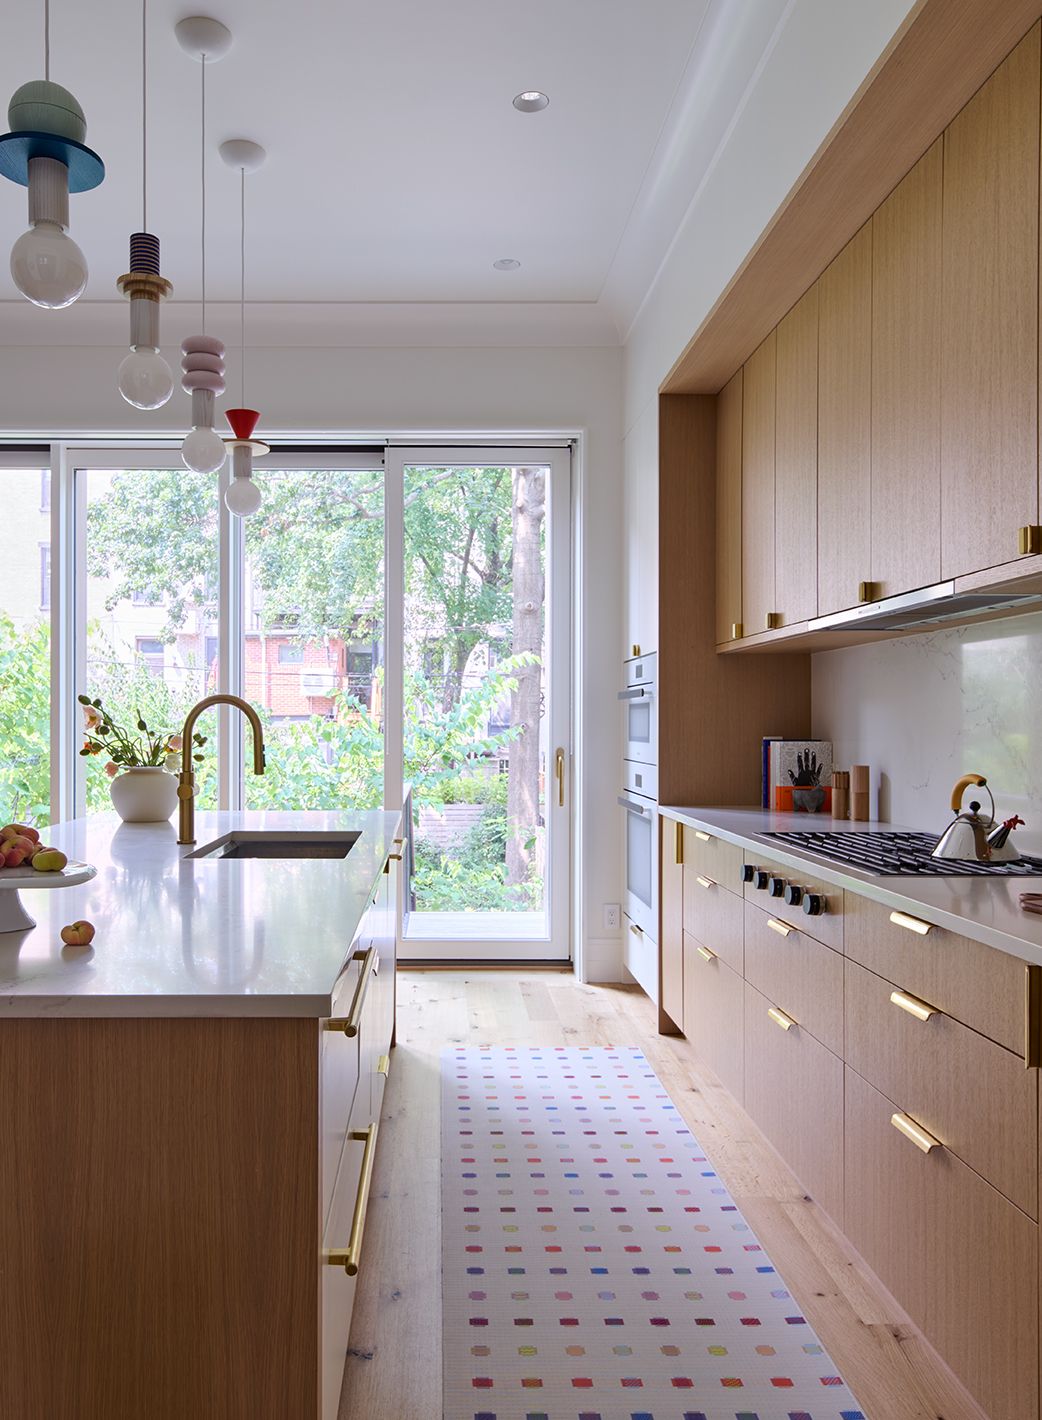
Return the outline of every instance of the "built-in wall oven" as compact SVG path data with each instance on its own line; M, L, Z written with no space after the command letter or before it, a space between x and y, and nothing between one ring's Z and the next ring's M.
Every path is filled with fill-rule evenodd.
M652 654L644 657L634 658L625 662L625 689L619 692L619 699L623 702L625 719L624 734L625 739L624 760L658 766L656 676L657 656Z
M657 757L656 656L650 655L625 662L625 688L618 694L624 708L625 757L623 763L623 791L618 800L625 816L625 965L652 999L658 999L658 774Z

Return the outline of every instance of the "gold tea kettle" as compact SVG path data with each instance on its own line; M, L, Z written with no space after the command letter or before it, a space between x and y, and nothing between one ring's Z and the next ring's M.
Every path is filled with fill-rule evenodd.
M932 854L934 858L989 862L1018 861L1020 855L1010 836L1013 829L1023 821L1016 815L1002 823L996 822L994 799L985 777L975 773L963 775L953 788L951 799L952 812L957 816L946 828ZM982 814L980 801L971 801L968 812L962 812L962 801L965 791L971 786L985 788L990 802L990 814Z

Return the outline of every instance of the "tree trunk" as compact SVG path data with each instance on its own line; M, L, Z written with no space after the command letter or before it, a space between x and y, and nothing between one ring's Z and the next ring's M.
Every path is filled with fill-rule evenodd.
M538 824L542 666L540 659L516 672L517 688L511 695L511 724L521 731L509 748L506 861L508 885L525 883L535 854L534 841ZM545 508L545 469L536 467L520 467L515 472L513 492L513 569L512 573L513 619L512 654L527 652L542 657L545 580L541 554L541 529Z

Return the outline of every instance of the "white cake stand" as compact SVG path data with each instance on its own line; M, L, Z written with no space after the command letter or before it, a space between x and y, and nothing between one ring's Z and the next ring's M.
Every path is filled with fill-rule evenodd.
M34 890L63 888L83 884L95 877L98 870L92 865L71 861L60 871L40 872L28 865L0 869L0 934L28 930L36 925L35 919L27 912L19 896L20 889Z

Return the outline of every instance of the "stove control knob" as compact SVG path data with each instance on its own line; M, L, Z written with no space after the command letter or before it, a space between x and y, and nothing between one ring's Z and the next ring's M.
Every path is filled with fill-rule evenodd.
M743 863L741 869L741 880L744 884L753 882L755 874L755 870L754 865L747 863Z
M785 879L777 876L771 876L769 882L769 895L775 898L782 897L785 891L786 885Z
M807 891L803 898L803 909L806 914L812 916L823 915L827 910L827 899L823 894Z
M803 900L804 892L803 888L795 884L790 883L786 886L784 894L784 899L787 904L791 906L799 906Z
M757 890L763 890L767 889L770 878L770 874L765 870L756 868L754 876L754 885Z

